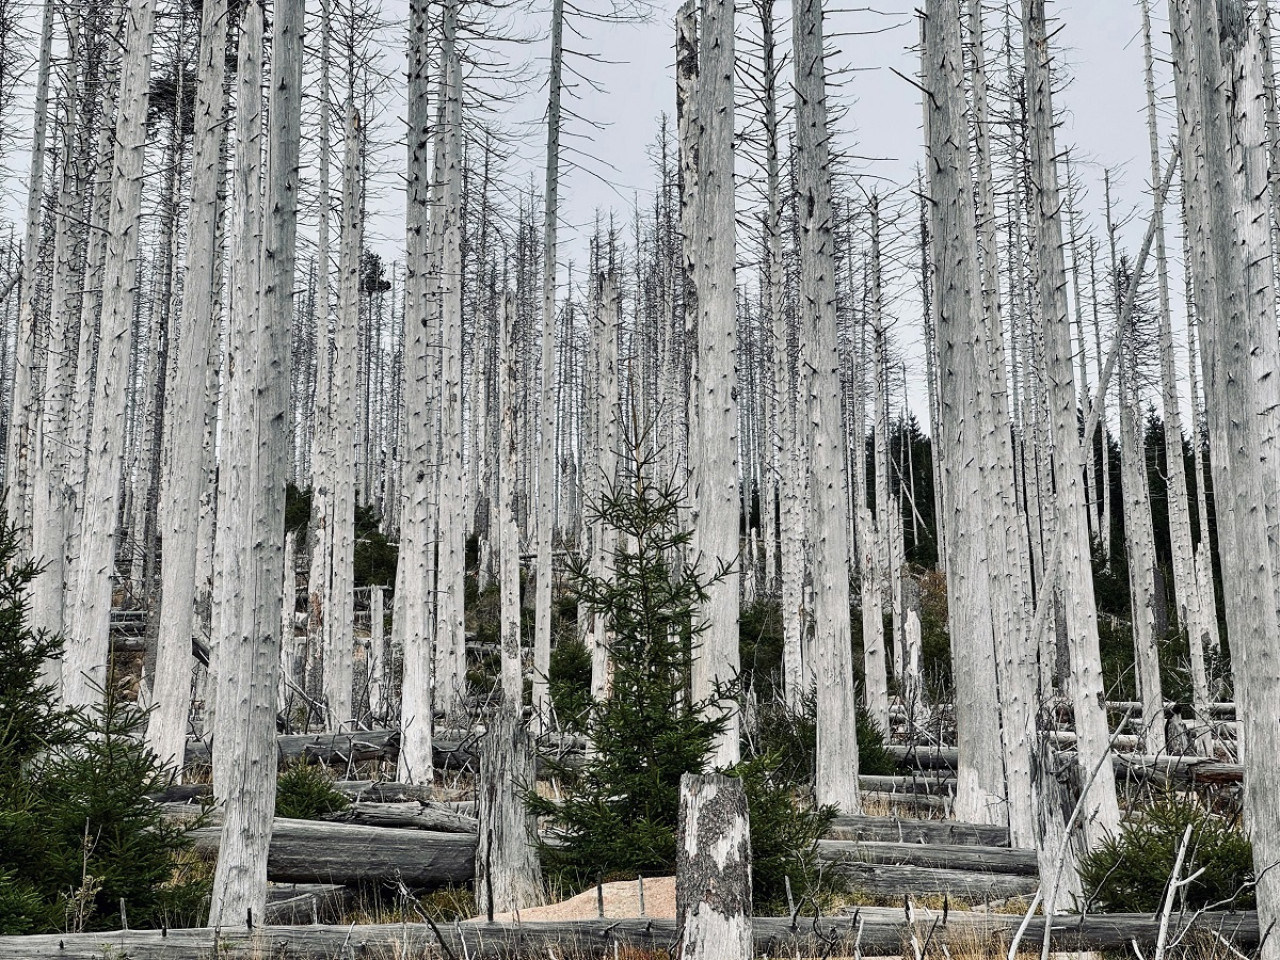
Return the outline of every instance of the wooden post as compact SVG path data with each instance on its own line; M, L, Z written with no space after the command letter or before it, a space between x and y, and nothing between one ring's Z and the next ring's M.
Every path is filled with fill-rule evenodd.
M504 704L491 719L481 755L478 813L479 841L475 862L475 888L478 909L486 916L540 905L544 900L539 861L535 844L536 820L528 815L522 796L524 790L532 788L535 770L532 743L521 723L519 710Z
M751 865L748 810L743 781L718 774L684 774L681 779L680 806L677 842L676 895L681 957L686 960L738 960L752 956Z

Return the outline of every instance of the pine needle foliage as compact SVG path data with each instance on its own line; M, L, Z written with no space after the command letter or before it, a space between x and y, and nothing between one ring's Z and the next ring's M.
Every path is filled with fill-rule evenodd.
M41 570L39 563L20 559L17 531L0 511L0 758L0 936L120 927L122 901L129 926L198 925L205 888L202 883L174 882L175 859L191 845L184 828L168 823L148 795L167 787L172 775L141 742L147 713L124 699L114 684L107 686L93 709L81 712L58 707L54 686L44 680L44 665L61 657L62 638L32 629L28 621L27 589Z
M303 761L291 766L278 778L275 806L275 816L285 818L319 820L326 814L338 812L350 806L350 799L333 788L334 778L324 766Z
M576 601L604 621L610 636L611 686L605 700L585 700L580 723L594 746L584 767L564 771L569 793L560 804L530 793L525 800L533 811L556 824L556 843L542 847L543 864L554 884L578 890L600 879L631 879L639 875L668 875L675 870L680 775L707 771L714 741L725 730L725 699L741 686L741 678L702 701L692 700L689 669L706 625L700 614L709 587L726 573L725 567L705 575L691 554L690 533L681 528L682 487L654 480L653 462L640 453L632 462L629 481L606 492L595 517L616 532L618 545L603 572L581 558L570 565ZM753 899L766 910L786 910L788 881L796 898L822 907L823 890L816 855L816 840L825 833L836 811L800 801L806 787L793 777L780 752L758 753L725 772L742 778L748 799L752 850ZM589 669L589 659L575 651L579 670Z
M1184 878L1203 868L1204 872L1183 890L1186 909L1200 909L1216 903L1244 909L1254 905L1252 848L1248 838L1232 823L1203 809L1194 799L1169 798L1143 807L1139 814L1126 823L1118 836L1108 838L1082 860L1080 872L1090 909L1106 912L1153 913L1162 909L1165 893L1186 828L1193 827L1182 872Z
M585 765L573 772L573 789L560 805L530 793L526 801L537 815L555 819L557 842L542 849L543 864L554 881L578 889L603 877L667 874L674 868L680 775L705 772L713 743L727 723L714 698L695 702L690 695L690 664L705 624L698 615L709 588L723 572L706 576L691 557L690 533L679 526L683 491L675 484L654 479L651 462L640 457L629 480L607 489L594 511L596 519L617 533L617 546L603 571L595 569L587 558L570 561L570 578L579 603L602 619L610 637L611 681L608 696L587 706L582 726L594 747Z

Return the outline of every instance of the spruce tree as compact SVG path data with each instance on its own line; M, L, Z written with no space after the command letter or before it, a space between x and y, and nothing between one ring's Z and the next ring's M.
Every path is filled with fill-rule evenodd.
M639 453L631 465L631 476L608 488L594 509L595 518L617 532L616 547L605 575L593 573L586 558L570 561L570 577L579 602L604 618L610 641L611 683L606 697L590 704L583 727L594 747L584 767L563 773L572 778L569 794L561 804L530 794L527 799L533 812L556 820L556 844L543 847L543 862L551 877L575 887L603 877L669 874L674 864L680 774L705 772L714 739L725 729L725 720L712 699L693 701L690 695L690 665L706 625L698 616L709 586L723 573L705 574L690 553L690 532L680 529L681 487L655 478L653 458Z

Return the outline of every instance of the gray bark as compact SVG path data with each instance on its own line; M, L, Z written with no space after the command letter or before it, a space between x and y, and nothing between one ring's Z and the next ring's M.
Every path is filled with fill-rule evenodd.
M679 823L677 828L676 911L680 932L680 956L685 960L739 960L752 954L751 856L747 802L742 780L717 774L681 776Z

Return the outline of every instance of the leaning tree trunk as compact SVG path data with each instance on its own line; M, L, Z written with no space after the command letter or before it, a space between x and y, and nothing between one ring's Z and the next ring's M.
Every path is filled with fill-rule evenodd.
M237 170L237 199L245 206L236 224L240 229L260 222L262 236L240 233L232 237L239 247L228 346L228 430L223 475L228 483L228 517L220 524L223 585L240 595L222 600L222 631L216 650L220 654L215 791L227 801L222 844L214 877L209 923L226 926L265 913L267 860L275 801L275 697L279 655L287 443L290 332L294 289L303 40L305 0L275 0L272 42L272 82L265 196L259 213L253 209L258 186L252 167ZM260 51L261 9L250 3L246 15L249 26L239 40L256 62ZM255 153L261 115L246 118L248 136L238 141ZM242 108L261 99L256 86L238 101ZM248 65L241 56L251 83L260 77L258 64Z
M106 678L107 645L115 566L118 507L125 438L121 426L128 394L124 381L129 367L130 340L138 267L139 219L141 208L151 52L154 32L155 0L132 0L127 17L128 27L122 63L103 280L103 300L93 408L87 451L78 556L73 564L67 641L64 656L63 699L68 705L83 706L95 701Z
M796 165L801 206L799 232L802 363L806 371L806 410L810 448L811 522L813 545L814 613L817 655L817 762L815 793L819 803L837 805L846 813L860 812L849 603L848 481L844 452L835 308L836 296L828 122L822 12L820 0L802 0L793 15L796 110Z
M147 745L161 758L181 768L191 687L191 639L195 636L199 509L208 467L205 434L209 418L206 385L214 342L220 284L217 252L223 173L221 147L225 108L224 80L227 39L227 0L206 0L202 10L200 61L195 103L189 230L180 327L167 415L168 477L162 486L161 519L164 526L160 611L155 679L151 690L154 709L148 720Z

